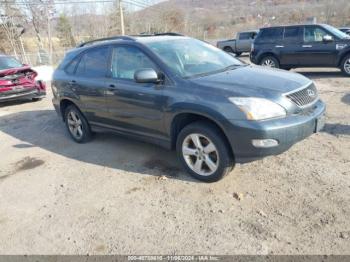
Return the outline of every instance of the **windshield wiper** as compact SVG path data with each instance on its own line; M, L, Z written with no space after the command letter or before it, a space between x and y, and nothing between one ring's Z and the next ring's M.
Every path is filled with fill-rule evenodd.
M233 64L231 65L226 67L221 71L225 71L237 69L237 67L244 66L242 63L242 65L238 64Z
M247 66L247 64L232 64L232 65L225 67L221 69L216 70L202 73L196 74L189 76L183 78L187 79L197 77L201 77L205 76L219 73L231 70L237 69L238 67Z

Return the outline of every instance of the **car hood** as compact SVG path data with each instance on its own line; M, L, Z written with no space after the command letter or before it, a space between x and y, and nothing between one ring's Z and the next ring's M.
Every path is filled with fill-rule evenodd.
M239 66L237 68L223 72L191 79L193 83L220 91L224 91L244 96L252 95L263 95L265 92L278 94L287 93L299 88L310 83L311 80L299 74L286 71L258 66Z

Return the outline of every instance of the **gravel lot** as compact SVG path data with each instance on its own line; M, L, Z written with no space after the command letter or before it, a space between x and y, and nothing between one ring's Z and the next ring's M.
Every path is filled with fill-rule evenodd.
M98 134L92 142L81 145L74 143L69 137L62 122L57 116L51 103L51 94L44 101L7 103L0 107L0 254L204 254L350 254L350 79L343 77L337 70L317 70L298 70L315 81L319 89L321 98L328 104L327 123L324 131L309 138L282 155L243 165L238 165L232 173L221 181L213 184L207 184L196 181L183 172L173 152L168 152L158 147L109 134Z

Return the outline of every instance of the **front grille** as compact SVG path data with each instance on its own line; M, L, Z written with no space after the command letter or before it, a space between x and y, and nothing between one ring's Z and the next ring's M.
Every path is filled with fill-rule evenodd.
M286 97L288 98L299 107L305 107L311 104L317 100L318 98L318 93L316 88L314 84L312 82L311 84L304 88L295 92L287 94Z

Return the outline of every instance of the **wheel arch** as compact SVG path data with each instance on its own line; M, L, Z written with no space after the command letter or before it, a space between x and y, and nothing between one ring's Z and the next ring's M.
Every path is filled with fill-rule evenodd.
M337 66L340 67L342 66L342 63L346 56L350 55L350 49L349 49L343 53L339 58L338 63L337 61Z
M232 157L234 157L234 153L231 145L229 141L228 137L225 132L222 124L216 119L219 119L210 115L201 113L201 112L184 111L177 114L172 118L170 128L171 148L175 150L177 138L182 129L192 123L201 121L203 122L207 122L211 125L215 127L222 135L222 136L229 148Z
M234 51L232 47L227 45L225 45L222 50L226 51L227 49L228 51L233 53Z
M64 122L65 120L65 112L66 108L70 105L73 105L82 113L80 109L79 108L76 103L75 103L71 100L67 98L65 98L60 101L60 110L61 116Z

